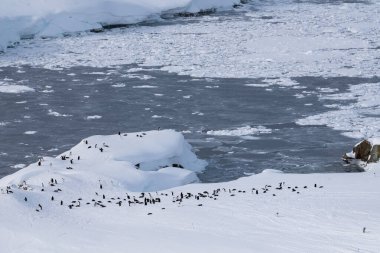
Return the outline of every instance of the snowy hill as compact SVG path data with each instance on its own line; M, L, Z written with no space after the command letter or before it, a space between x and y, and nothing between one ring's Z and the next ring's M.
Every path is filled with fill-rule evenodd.
M22 38L30 38L36 36L44 36L42 37L56 36L61 34L85 31L102 28L104 26L124 24L131 24L153 19L158 19L161 12L172 10L178 12L198 12L202 10L231 8L239 0L209 0L205 1L197 0L166 0L162 1L146 0L113 0L109 1L103 0L84 0L80 1L68 0L55 0L51 1L39 0L3 0L1 4L0 13L0 51L5 49L11 42L15 42Z
M285 174L268 169L262 173L230 182L213 184L192 184L180 186L198 180L193 171L201 171L207 163L196 158L190 147L181 134L171 130L163 130L107 136L94 136L86 139L70 150L55 158L44 157L41 161L0 180L0 223L0 252L154 252L368 252L378 252L380 248L380 203L378 199L380 192L379 164L369 164L366 172L341 174Z

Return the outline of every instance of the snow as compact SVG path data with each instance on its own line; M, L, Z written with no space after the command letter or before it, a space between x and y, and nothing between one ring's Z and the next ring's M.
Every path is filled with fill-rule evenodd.
M377 138L369 138L368 141L370 142L372 146L379 145L380 145L380 137L375 137Z
M40 37L38 36L48 37L55 36L66 33L72 33L101 28L108 25L131 24L153 19L157 19L162 12L176 9L176 12L198 12L205 9L215 8L224 9L232 6L237 0L209 0L205 1L193 0L162 0L158 1L148 0L83 0L79 2L72 0L53 0L49 1L41 0L3 0L0 12L0 31L2 31L0 39L0 50L5 50L8 45L23 38Z
M241 178L235 181L212 184L187 184L197 180L194 172L204 169L205 162L197 159L182 135L172 130L163 130L107 136L91 136L61 155L69 156L67 160L45 157L41 166L33 164L0 180L0 223L0 252L7 252L114 252L153 252L159 249L168 252L314 252L377 252L380 247L380 203L378 199L380 192L380 164L370 164L364 173L288 174L268 169L259 174ZM159 168L159 166L176 162L184 165L184 169L172 167ZM155 199L160 198L160 202L144 205L144 197ZM135 162L141 162L140 170L134 167ZM190 196L179 201L181 193ZM7 186L14 193L6 194ZM142 197L141 191L149 191ZM128 204L128 196L133 203ZM105 148L102 153L98 147ZM142 203L138 205L134 198ZM71 166L72 170L64 169ZM80 154L80 160L75 159Z

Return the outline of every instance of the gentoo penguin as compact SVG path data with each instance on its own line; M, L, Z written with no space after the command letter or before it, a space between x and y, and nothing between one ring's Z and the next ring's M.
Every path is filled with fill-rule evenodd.
M25 196L24 201L27 202L27 197L26 198Z

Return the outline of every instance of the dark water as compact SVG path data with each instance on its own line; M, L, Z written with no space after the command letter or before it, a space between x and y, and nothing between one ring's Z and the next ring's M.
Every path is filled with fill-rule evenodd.
M248 87L243 84L260 83L262 79L196 79L155 70L143 70L132 74L127 71L134 66L122 66L118 68L100 69L83 67L60 70L49 70L24 66L18 74L18 68L2 68L0 80L7 78L35 89L35 92L16 94L0 93L0 122L9 122L4 126L0 126L0 177L18 170L11 167L19 163L27 164L34 162L41 156L54 156L68 149L85 137L97 134L114 134L120 131L130 132L162 128L170 128L180 131L190 131L184 135L193 146L198 156L210 162L207 170L199 176L203 182L215 182L235 179L249 173L256 173L269 168L298 173L323 172L340 172L356 169L343 166L340 160L341 155L350 149L355 140L344 137L338 132L322 126L299 126L294 123L296 119L328 110L318 99L316 93L301 99L294 97L303 91L314 93L318 87L338 88L340 92L344 92L350 84L380 80L349 78L329 78L304 77L295 79L302 86L306 86L304 90L271 86L269 91L261 87ZM244 126L264 126L271 129L273 133L253 135L249 138L207 135L204 131L211 130L233 129ZM157 86L157 88L132 88L141 85ZM103 118L90 120L86 116L99 115ZM147 75L154 78L144 80L135 78ZM23 134L27 131L38 131L32 135ZM53 111L67 116L50 115ZM112 87L119 84L126 87ZM103 72L95 74L90 72Z

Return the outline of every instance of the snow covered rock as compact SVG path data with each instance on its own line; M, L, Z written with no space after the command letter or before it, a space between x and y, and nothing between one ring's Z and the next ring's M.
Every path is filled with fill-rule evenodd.
M85 185L97 185L101 181L114 187L132 191L156 191L199 181L195 173L203 170L207 164L204 160L199 160L191 150L191 146L186 142L182 134L171 130L144 132L105 136L92 136L82 141L70 150L55 158L45 157L36 163L0 180L0 187L21 185L25 181L32 189L43 188L42 183L48 184L51 178L68 183L71 190L85 190Z
M380 155L380 139L378 138L369 138L371 139L361 141L360 143L356 144L351 153L348 153L343 156L344 161L348 161L352 159L357 159L367 163L376 162L378 162Z

